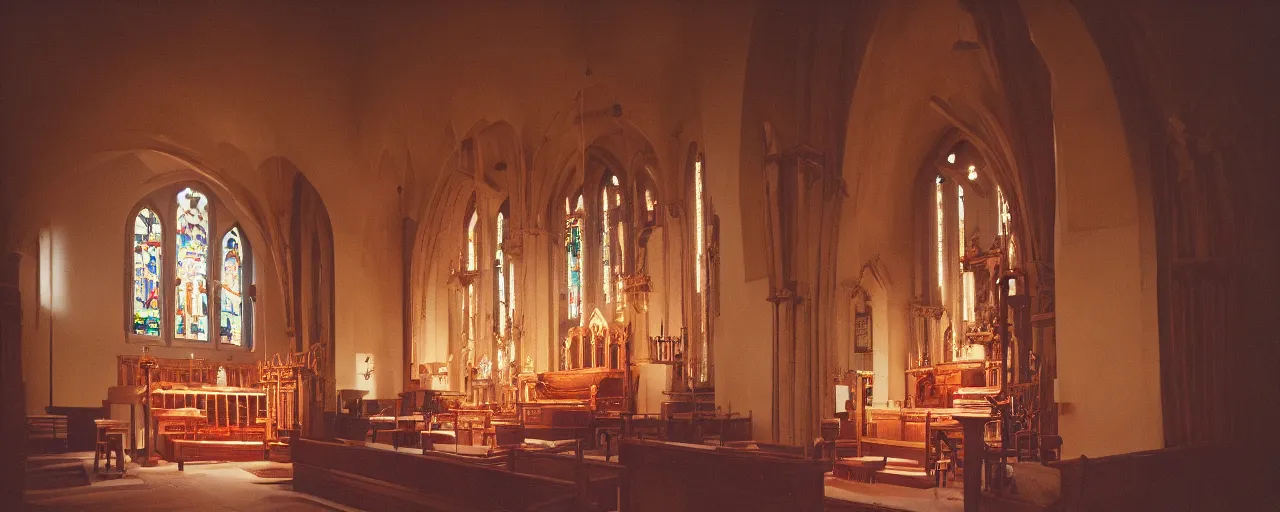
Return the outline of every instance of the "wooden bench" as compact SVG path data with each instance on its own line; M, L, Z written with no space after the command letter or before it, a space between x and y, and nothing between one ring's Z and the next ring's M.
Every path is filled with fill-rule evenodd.
M509 458L509 469L518 473L534 475L576 482L588 505L593 510L616 510L618 505L617 501L622 467L618 464L577 458L573 453L556 453L538 450L518 449L511 451Z
M170 440L172 446L171 451L173 461L177 463L179 471L184 471L186 462L204 461L217 462L248 461L258 461L265 460L267 448L263 441L224 441L174 439Z
M1166 511L1235 510L1262 510L1268 507L1261 504L1272 501L1280 478L1280 472L1269 456L1280 452L1280 447L1275 442L1255 440L1253 445L1204 446L1171 448L1122 454L1095 458L1083 457L1049 464L1061 472L1061 508L1070 511L1085 511L1158 510Z
M576 485L572 482L509 471L505 469L459 460L457 456L433 452L430 456L307 440L298 440L293 446L294 474L294 490L318 496L344 505L370 510L480 511L503 510L513 512L554 512L576 510Z
M779 456L757 451L688 444L666 443L655 441L625 439L620 442L619 461L624 468L620 491L620 509L632 512L665 511L677 512L709 510L796 511L822 511L824 504L824 462L789 456Z

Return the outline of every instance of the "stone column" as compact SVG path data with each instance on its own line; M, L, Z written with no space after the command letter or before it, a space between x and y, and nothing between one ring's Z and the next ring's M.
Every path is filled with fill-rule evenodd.
M835 215L843 195L843 183L839 177L829 175L821 153L807 146L797 146L781 154L775 153L769 133L766 142L770 154L765 166L765 195L770 216L767 233L771 287L769 301L774 304L773 332L774 368L773 432L775 441L790 444L804 444L816 437L820 421L828 408L823 407L834 392L830 384L834 366L830 327L819 319L830 319L835 283L829 276L834 270L833 258Z

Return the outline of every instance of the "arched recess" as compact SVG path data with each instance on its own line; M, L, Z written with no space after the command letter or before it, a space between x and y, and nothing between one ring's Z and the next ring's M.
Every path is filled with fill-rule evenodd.
M894 293L888 270L877 255L861 267L856 278L844 280L841 284L836 307L836 318L840 326L837 344L837 376L841 376L842 371L874 371L875 384L873 388L872 399L874 406L883 406L889 398L887 383L892 375L903 371L902 344L891 343L893 337L889 297Z
M466 132L442 165L439 178L426 189L414 193L425 198L420 211L414 212L406 236L407 275L405 361L405 384L414 379L423 380L422 370L433 372L442 366L449 369L450 378L435 385L460 388L465 367L458 351L459 332L453 303L457 301L458 281L452 277L461 267L460 256L466 248L460 221L470 208L474 208L480 220L477 228L482 263L475 277L477 290L489 290L496 286L493 263L497 211L507 202L506 231L503 242L504 256L515 263L514 281L518 305L527 306L525 280L535 274L526 270L531 263L523 246L538 233L530 233L525 189L529 183L518 133L512 125L504 121L490 122L481 120ZM493 293L478 293L477 321L476 357L496 355L495 339L489 325L496 322ZM519 336L517 353L528 356L529 336ZM518 325L532 317L521 312L515 315L514 323ZM517 331L529 332L525 325Z
M963 139L972 142L989 168L981 174L1000 184L1017 219L1018 258L1030 277L1035 312L1051 324L1036 335L1048 373L1052 374L1054 346L1052 333L1054 216L1055 212L1052 118L1047 68L1031 44L1016 4L1001 2L976 3L931 1L880 4L864 35L873 34L860 66L850 105L843 172L854 200L846 202L840 229L839 277L852 278L867 259L879 254L885 266L899 276L900 285L890 293L892 345L908 341L910 302L926 291L919 283L907 283L912 268L922 266L924 256L912 239L932 215L921 215L921 198L934 192L931 177L937 177L936 156ZM901 373L893 371L887 384L890 399L905 399ZM958 200L953 189L945 199L952 208ZM947 250L959 251L953 236ZM985 231L984 239L996 232Z
M306 177L282 157L277 167L294 169L289 236L289 259L292 276L291 285L292 320L291 329L295 351L302 351L319 344L323 362L323 374L309 396L312 401L309 417L304 425L304 435L312 436L324 431L324 411L333 411L336 401L336 383L335 310L334 243L332 226L328 212L319 193Z
M531 219L540 237L525 246L527 254L545 257L548 280L532 284L544 293L549 309L538 316L542 323L538 350L546 354L548 367L556 368L563 335L571 325L566 304L565 201L581 193L584 199L584 263L584 312L588 314L603 303L600 234L602 185L609 175L617 177L624 204L611 213L624 222L623 252L625 265L614 284L637 283L642 270L649 279L649 287L639 286L621 294L627 303L620 316L633 327L631 340L643 340L664 321L669 333L675 328L668 317L671 311L678 311L679 303L649 303L653 291L679 285L666 276L668 247L673 245L666 227L662 190L671 190L652 142L622 111L603 88L594 87L583 90L570 109L558 113L533 155L531 168L548 177L530 185L529 204L542 205ZM647 358L647 345L638 342L632 346L634 358ZM645 190L654 202L654 212L646 212ZM536 362L541 369L543 358Z

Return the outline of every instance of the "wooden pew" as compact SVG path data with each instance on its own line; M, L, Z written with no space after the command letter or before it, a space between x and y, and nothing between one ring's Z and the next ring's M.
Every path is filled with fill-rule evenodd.
M573 482L524 474L437 456L427 456L307 440L299 440L292 445L294 466L294 489L349 506L370 510L473 511L554 512L574 510L576 486Z
M822 511L824 504L824 464L820 461L708 446L630 439L620 441L619 462L623 467L620 509L631 512L666 511L676 512L712 510L791 511Z
M579 459L572 453L556 453L518 449L511 451L509 458L509 469L514 472L576 482L579 486L579 491L585 498L585 502L594 510L616 510L618 506L617 500L620 480L621 466L617 464L592 460Z
M1260 443L1255 445L1181 447L1129 453L1095 458L1083 457L1049 464L1061 471L1061 509L1069 511L1105 511L1158 510L1171 512L1213 510L1263 510L1274 497L1280 477L1274 458L1280 447L1273 443Z

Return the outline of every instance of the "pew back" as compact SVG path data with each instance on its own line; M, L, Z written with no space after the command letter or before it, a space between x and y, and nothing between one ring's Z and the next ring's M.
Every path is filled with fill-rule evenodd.
M824 468L821 462L759 453L750 453L734 450L719 450L711 446L687 445L643 440L625 439L620 442L619 461L623 468L620 509L627 512L669 511L674 512L709 510L796 511L819 511L823 509L824 491Z
M292 445L295 475L294 489L347 505L370 510L508 511L553 512L573 510L576 486L573 482L519 473L436 456L432 457L308 440L299 440Z

